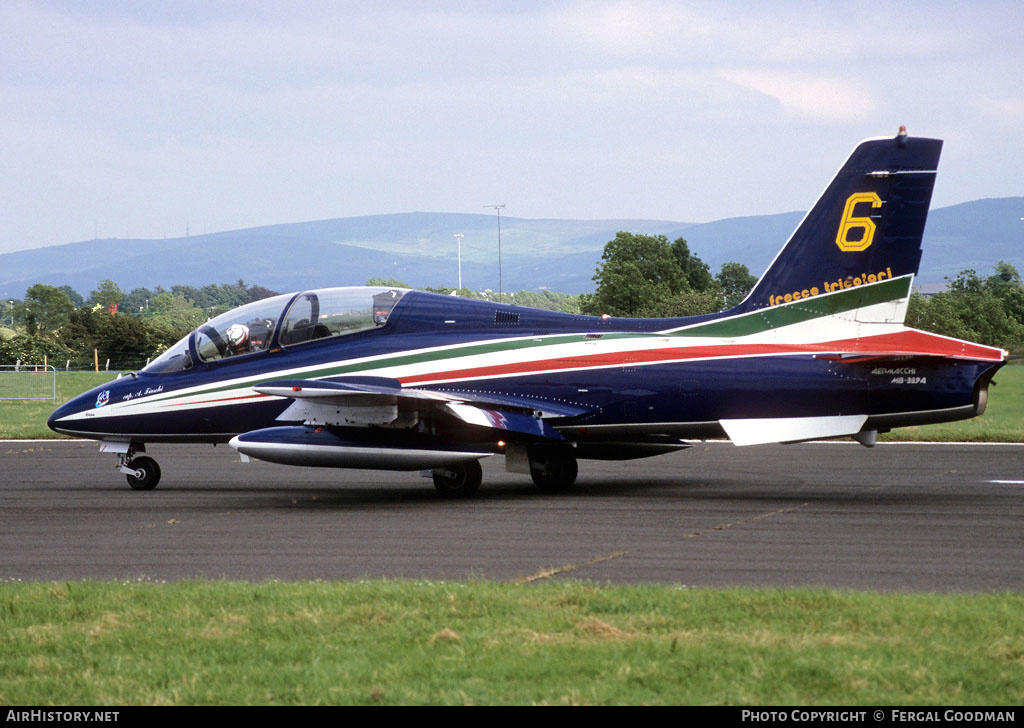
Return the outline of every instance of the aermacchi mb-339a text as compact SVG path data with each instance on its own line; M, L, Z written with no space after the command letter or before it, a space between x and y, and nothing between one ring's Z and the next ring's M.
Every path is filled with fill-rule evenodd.
M507 470L529 474L541 489L565 489L576 480L578 459L628 460L687 448L689 440L727 437L738 445L849 437L871 447L878 433L897 427L971 418L984 411L989 381L1008 358L1004 350L907 328L904 323L942 143L939 139L909 137L902 129L899 135L860 143L743 302L718 314L662 319L590 317L389 287L348 287L301 291L248 304L207 321L142 370L76 397L53 412L48 425L60 433L101 440L101 449L118 454L120 468L134 489L153 489L161 476L157 462L142 454L148 442L228 443L245 457L301 466L429 471L439 492L469 496L481 485L481 459L504 455Z

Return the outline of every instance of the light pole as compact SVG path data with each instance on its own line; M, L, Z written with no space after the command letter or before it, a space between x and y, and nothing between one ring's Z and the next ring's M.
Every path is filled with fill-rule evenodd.
M502 277L501 244L500 211L500 209L504 208L506 204L497 204L493 205L487 205L483 207L492 208L496 210L498 221L498 256L499 278L499 302L503 302Z
M9 300L10 310L10 314L11 326L12 330L14 326L14 300Z
M461 240L464 236L460 232L454 235L457 241L458 259L458 289L461 290L462 286L461 259Z

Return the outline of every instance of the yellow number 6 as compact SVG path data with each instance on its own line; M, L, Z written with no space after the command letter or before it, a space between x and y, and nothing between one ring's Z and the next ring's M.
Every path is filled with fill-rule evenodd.
M847 252L862 251L868 248L872 244L876 226L873 220L868 217L853 217L855 206L860 203L870 202L872 208L878 208L882 206L882 201L875 192L865 192L852 194L846 201L843 215L836 238L836 244L842 250ZM848 236L851 231L859 228L864 230L860 239L849 241Z

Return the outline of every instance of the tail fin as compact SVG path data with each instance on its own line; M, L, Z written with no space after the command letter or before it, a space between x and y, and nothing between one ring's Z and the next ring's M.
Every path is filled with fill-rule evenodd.
M762 276L751 292L731 313L743 313L845 289L917 273L921 252L921 243L942 144L942 140L908 137L903 127L897 137L870 139L860 143Z

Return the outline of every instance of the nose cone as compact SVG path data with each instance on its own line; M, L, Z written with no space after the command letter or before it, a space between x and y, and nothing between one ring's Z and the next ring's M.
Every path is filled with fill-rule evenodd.
M59 407L51 413L47 421L47 425L51 430L65 434L78 434L80 431L76 424L78 420L73 418L74 415L83 411L86 406L84 402L83 396L80 395Z
M110 382L78 396L57 408L49 417L47 421L48 427L56 432L76 436L95 437L95 415L99 415L101 410L111 399L111 389L115 382Z
M60 419L66 415L69 402L59 407L48 416L47 425L52 431L59 432L59 430L56 424Z

